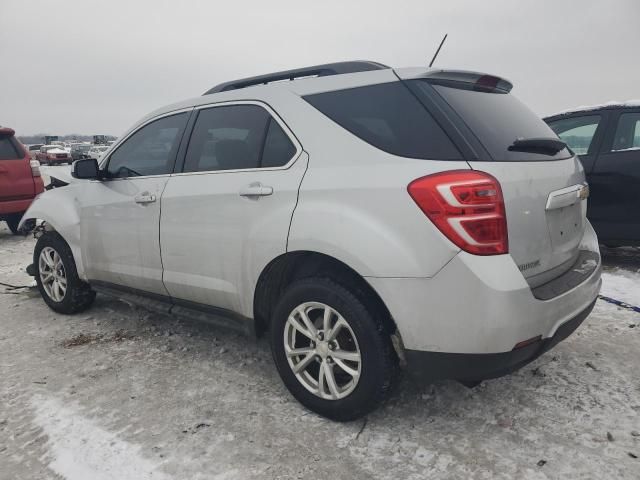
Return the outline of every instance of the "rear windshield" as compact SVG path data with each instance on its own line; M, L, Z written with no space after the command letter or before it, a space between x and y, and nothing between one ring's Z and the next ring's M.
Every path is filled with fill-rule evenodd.
M516 139L547 138L558 138L556 134L534 113L514 96L506 93L489 92L450 86L428 84L427 80L413 80L414 85L418 87L416 93L428 94L427 89L432 88L447 102L466 124L490 154L493 160L500 161L544 161L568 158L572 155L566 148L553 155L532 152L512 151L508 149Z
M384 151L398 156L422 159L455 160L462 159L461 154L430 114L401 82L392 82L383 84L360 87L305 96L304 99L332 120L362 140Z
M22 155L18 154L18 152L13 143L11 137L5 136L0 136L0 160L8 160L22 158Z

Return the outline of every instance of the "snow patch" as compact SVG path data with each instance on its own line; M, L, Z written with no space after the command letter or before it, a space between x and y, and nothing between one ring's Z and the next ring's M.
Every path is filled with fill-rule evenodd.
M54 398L37 395L30 400L35 412L35 422L48 437L48 455L50 459L49 468L67 480L167 480L171 478L157 470L158 466L141 455L140 447L118 438L117 435L104 429L93 420L83 416L77 409Z
M585 105L563 110L547 116L547 117L583 111L588 111L595 110L608 107L635 107L640 106L640 99L634 99L636 100L620 101L610 101L602 104L594 105Z
M614 270L602 273L602 285L601 294L605 296L613 298L635 306L640 306L640 276L636 273L621 269Z

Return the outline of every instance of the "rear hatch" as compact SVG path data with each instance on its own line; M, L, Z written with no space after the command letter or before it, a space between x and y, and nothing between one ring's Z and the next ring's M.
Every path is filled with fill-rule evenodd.
M495 77L481 76L477 84L438 79L409 80L410 87L418 97L422 95L438 98L441 108L463 136L467 138L474 154L468 161L471 168L491 174L499 181L503 191L507 220L509 252L524 276L532 287L545 283L568 270L576 261L586 224L586 193L584 172L578 159L559 142L555 133L536 115L509 92L511 85ZM507 88L495 88L502 83Z
M13 130L5 128L0 130L0 201L17 200L28 198L32 198L35 194L35 187L32 175L29 156L24 150L21 144L15 139Z

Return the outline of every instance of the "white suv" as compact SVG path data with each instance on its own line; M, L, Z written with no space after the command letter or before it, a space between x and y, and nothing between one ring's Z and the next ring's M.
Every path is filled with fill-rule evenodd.
M372 62L346 62L277 73L218 85L202 96L162 108L144 118L107 151L99 163L92 159L75 161L74 180L69 186L48 191L36 200L22 220L43 219L31 269L45 302L57 312L74 313L90 306L98 290L162 312L206 320L249 333L269 332L275 364L287 388L305 406L334 420L352 420L372 410L387 395L400 366L426 380L454 378L469 385L513 371L531 361L573 332L591 311L599 291L601 265L596 236L585 216L588 191L580 162L538 117L509 93L512 85L502 78L477 73L420 68L394 69Z

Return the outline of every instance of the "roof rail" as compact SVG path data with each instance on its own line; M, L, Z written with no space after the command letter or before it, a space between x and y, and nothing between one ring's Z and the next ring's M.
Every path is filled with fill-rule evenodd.
M284 80L292 80L299 78L316 76L318 77L385 69L391 68L383 64L371 61L347 61L328 64L318 65L273 73L240 79L220 84L206 91L203 95L244 88L246 87Z

